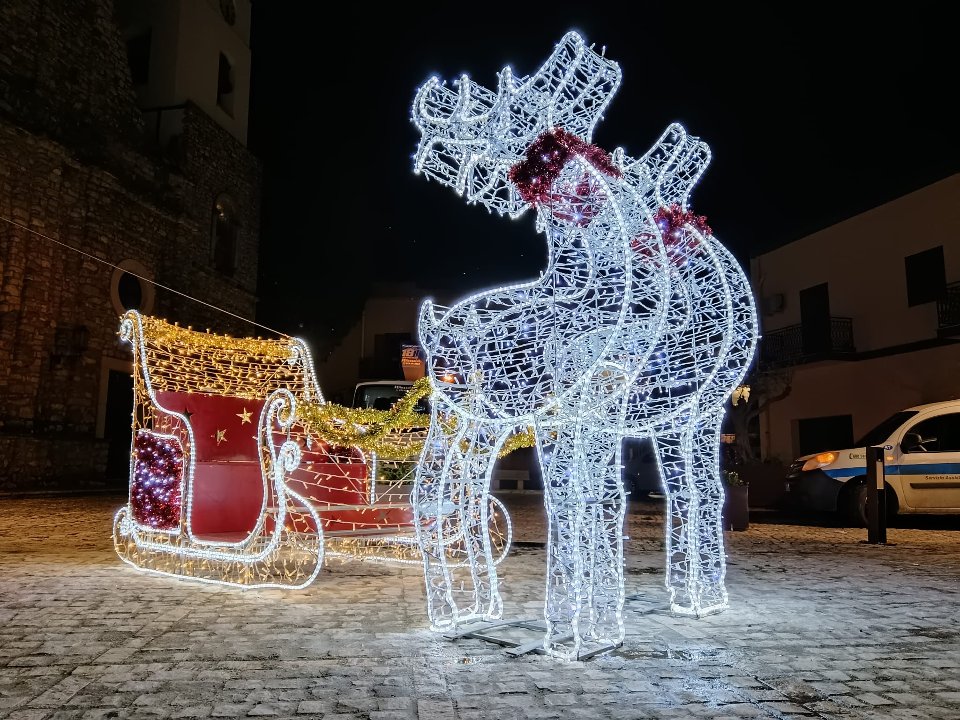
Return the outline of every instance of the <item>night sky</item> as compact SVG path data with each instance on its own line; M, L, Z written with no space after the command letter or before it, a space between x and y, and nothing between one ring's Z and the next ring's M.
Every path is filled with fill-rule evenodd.
M533 228L533 212L514 222L468 205L451 190L411 173L418 135L409 115L415 89L433 73L451 82L465 71L477 82L495 89L497 71L508 63L518 76L535 72L565 32L574 29L620 64L624 81L592 138L607 150L621 145L633 158L643 154L671 121L677 121L710 144L714 158L693 196L692 207L741 261L948 176L960 169L956 115L947 109L956 93L954 46L948 23L911 2L886 16L772 4L768 15L734 11L725 3L704 15L675 4L631 4L631 18L618 14L615 4L406 4L407 10L376 17L370 3L338 4L336 14L323 13L324 4L258 0L253 6L253 58L249 145L264 163L259 321L283 331L305 336L320 351L354 322L373 281L405 281L455 296L503 282L534 278L545 264L547 246Z

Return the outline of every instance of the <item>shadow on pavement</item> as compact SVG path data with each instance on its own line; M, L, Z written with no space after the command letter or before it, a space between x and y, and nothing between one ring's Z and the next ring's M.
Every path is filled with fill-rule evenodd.
M827 527L855 527L835 513L805 513L775 509L750 509L750 523L792 525ZM943 530L960 530L960 515L898 515L887 522L887 528Z
M751 508L749 520L751 524L774 524L819 527L853 527L837 513L826 513L804 512L779 508ZM927 530L960 530L960 515L898 515L887 522L887 528L893 528ZM657 493L630 499L628 513L652 514L663 512L665 498Z

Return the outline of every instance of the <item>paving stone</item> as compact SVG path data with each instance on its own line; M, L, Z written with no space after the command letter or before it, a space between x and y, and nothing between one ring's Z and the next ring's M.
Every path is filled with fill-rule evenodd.
M197 706L189 706L176 709L171 715L172 718L205 718L210 716L212 712L212 706L199 705Z
M322 701L303 701L298 704L297 709L297 714L307 714L314 713L319 714L324 713L329 707L329 703Z
M894 704L894 701L888 698L873 693L859 694L858 699L867 704L873 706L877 706Z
M212 717L241 717L247 715L249 706L238 704L218 704L213 707L211 714Z
M44 720L50 716L51 712L47 710L31 709L25 709L21 710L16 710L7 715L3 716L11 720Z
M277 709L266 704L258 704L249 710L248 716L276 716L280 715Z
M0 718L43 720L74 718L302 717L329 720L487 720L695 718L866 718L958 720L960 708L960 531L889 528L891 546L865 546L865 530L754 521L747 532L725 533L731 608L701 620L670 616L663 586L662 507L652 503L631 503L626 523L627 592L637 598L626 603L624 646L585 662L565 662L537 654L511 659L501 646L474 639L448 641L427 629L422 576L418 567L331 562L312 585L300 591L241 591L139 573L118 561L109 538L113 512L124 499L104 497L3 499L0 526ZM541 619L546 552L540 544L518 547L499 568L506 617ZM545 535L541 497L505 494L518 542L542 543Z

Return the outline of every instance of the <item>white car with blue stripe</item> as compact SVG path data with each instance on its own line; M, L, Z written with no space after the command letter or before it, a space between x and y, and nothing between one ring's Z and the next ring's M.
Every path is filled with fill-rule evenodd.
M912 407L894 414L865 435L854 448L826 451L801 457L792 463L787 475L786 494L788 505L815 511L839 511L858 524L866 525L866 447L883 446L887 514L960 513L960 399Z

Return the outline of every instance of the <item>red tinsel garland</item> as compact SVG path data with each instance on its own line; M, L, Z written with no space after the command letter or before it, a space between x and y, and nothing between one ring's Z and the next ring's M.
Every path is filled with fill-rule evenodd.
M609 176L620 177L622 173L613 163L609 154L601 148L585 142L575 135L557 127L543 133L529 146L523 159L510 168L508 176L524 200L533 205L550 203L556 199L556 194L553 184L568 161L575 156L579 156L591 164L599 171Z
M675 203L658 209L654 216L654 220L660 232L668 257L673 264L680 264L696 250L697 240L689 233L688 228L693 228L704 236L713 235L704 215L697 215ZM652 257L653 253L648 241L656 236L652 233L643 233L631 241L631 247L636 251L648 257Z
M587 174L574 185L557 187L556 182L566 164L575 156L584 159L600 172L613 177L621 177L622 173L614 164L609 154L601 148L585 142L575 135L557 127L543 133L529 146L523 159L511 167L508 176L524 200L533 205L549 205L555 216L583 227L598 214L598 204L603 198L603 192ZM691 227L704 236L713 235L705 217L683 209L680 204L675 203L658 209L654 217L671 261L678 264L695 249L696 241L688 231ZM656 237L651 233L643 233L631 242L632 249L648 256L652 254L647 241Z
M661 233L665 240L669 237L676 237L677 231L682 231L684 227L688 225L693 227L701 234L705 236L711 235L712 231L706 221L705 216L697 215L688 210L683 210L679 204L674 203L669 206L659 208L653 218L660 229Z

